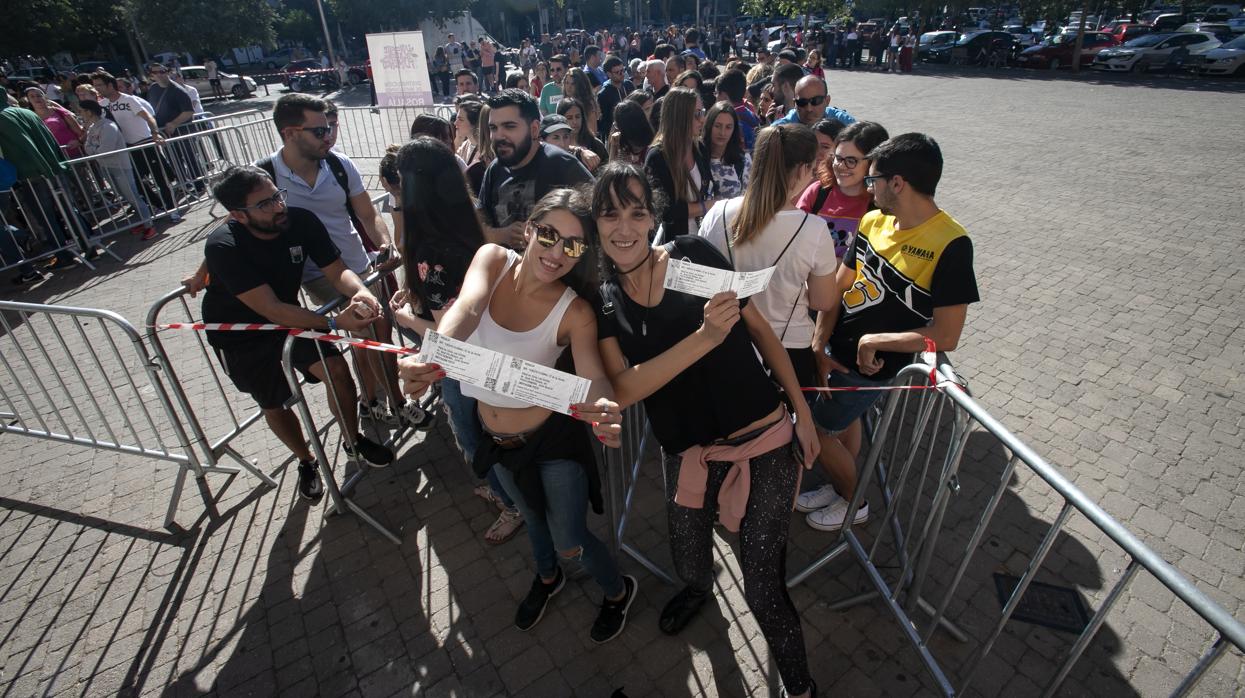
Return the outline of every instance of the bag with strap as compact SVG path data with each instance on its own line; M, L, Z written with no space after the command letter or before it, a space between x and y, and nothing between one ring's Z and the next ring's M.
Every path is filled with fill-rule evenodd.
M368 236L364 227L354 210L350 197L349 179L342 162L335 153L329 151L325 159L337 183L345 194L345 207L354 228L361 238L365 249L373 253L377 249ZM267 156L256 162L256 166L267 172L276 184L277 178L272 156Z
M732 269L736 268L733 256L733 248L730 234L727 224L727 207L724 203L723 208L722 223L725 240L727 246L729 259ZM810 215L805 211L804 217L794 233L770 266L776 266L802 230ZM785 338L785 334L793 317L804 290L803 284L799 288L783 330L779 338L781 343Z

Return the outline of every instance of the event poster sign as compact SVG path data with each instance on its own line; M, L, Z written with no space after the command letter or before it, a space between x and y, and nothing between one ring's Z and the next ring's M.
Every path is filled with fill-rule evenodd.
M432 89L422 34L420 31L367 34L366 37L378 106L430 106L434 104Z

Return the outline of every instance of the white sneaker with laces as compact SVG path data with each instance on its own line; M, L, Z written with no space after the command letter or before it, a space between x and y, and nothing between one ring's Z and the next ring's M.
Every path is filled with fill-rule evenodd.
M408 426L417 430L426 430L430 428L434 421L433 415L419 406L415 401L407 400L398 410L397 417Z
M828 484L801 494L796 499L796 510L807 513L825 508L837 501L843 501L832 485Z
M810 527L824 531L837 531L843 527L849 502L840 498L833 503L826 507L807 514L806 521ZM868 507L867 502L862 502L852 521L853 526L861 524L868 520Z

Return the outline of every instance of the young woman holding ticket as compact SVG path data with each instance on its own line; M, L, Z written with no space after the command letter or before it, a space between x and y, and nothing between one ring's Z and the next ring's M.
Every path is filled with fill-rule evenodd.
M794 398L800 388L788 355L755 304L738 300L734 292L720 293L708 299L664 287L672 260L729 270L729 260L698 236L679 236L659 248L648 244L659 216L650 182L636 166L614 161L603 168L594 188L593 203L602 251L609 261L598 312L601 355L621 407L643 400L664 457L670 541L676 572L686 585L662 610L659 627L669 635L681 631L709 598L713 583L712 532L715 517L740 536L745 598L767 641L789 696L800 696L814 693L799 616L786 591L784 566L789 519L803 464L813 463L819 447L807 403L791 398L796 418L794 425L779 392L756 355L754 344L783 390Z
M516 612L515 625L524 631L539 622L550 598L562 589L566 579L558 560L579 560L605 592L602 607L590 633L594 642L606 642L621 633L638 587L634 577L621 575L608 549L585 525L588 503L600 514L602 502L593 446L583 422L591 423L594 435L608 446L619 446L622 418L598 352L596 323L591 304L579 296L595 297L595 262L580 259L592 251L586 236L592 227L586 194L558 188L537 202L525 227L526 248L522 254L494 244L483 245L474 256L457 298L438 323L437 330L442 335L552 368L568 346L578 375L592 381L587 402L569 406L571 417L463 382L462 394L477 400L479 418L486 434L474 457L477 474L492 468L523 514L538 570L535 581ZM431 382L446 377L444 368L412 358L399 362L407 394L421 395Z
M824 220L796 208L796 200L811 181L817 152L817 138L812 130L801 124L785 124L761 129L756 141L751 183L744 196L716 203L703 220L698 233L716 247L737 271L753 271L776 267L767 288L751 299L789 354L800 386L820 386L811 345L815 327L810 311L828 311L839 299L835 278L837 264L834 241Z

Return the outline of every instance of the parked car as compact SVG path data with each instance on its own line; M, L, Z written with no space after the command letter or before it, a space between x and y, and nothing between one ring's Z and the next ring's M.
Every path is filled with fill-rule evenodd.
M1041 34L1024 25L1007 25L1002 29L1013 35L1024 45L1028 46L1039 42L1041 38Z
M306 49L299 47L292 48L283 48L265 56L259 62L263 64L266 68L275 70L289 63L310 58L314 55Z
M931 51L931 61L944 62L952 58L968 63L975 63L983 53L988 53L996 41L1003 42L1006 46L1009 60L1019 54L1021 47L1020 42L1009 32L984 30L963 34L955 44L937 48ZM948 57L943 59L944 51Z
M86 61L73 66L72 71L80 75L92 73L101 70L105 71L115 76L122 75L127 68L119 63L108 61Z
M1224 75L1245 76L1245 36L1240 36L1216 48L1211 50L1202 55L1202 62L1197 66L1199 74L1208 75Z
M1181 26L1189 22L1190 18L1183 14L1171 13L1158 15L1151 23L1151 28L1154 33L1164 33L1174 31Z
M1237 17L1227 20L1227 23L1231 31L1235 34L1240 34L1245 33L1245 17Z
M948 62L950 57L950 50L939 52L938 57L931 56L934 49L941 47L949 49L960 36L956 31L934 31L922 34L919 39L918 49L918 59L923 61L940 62Z
M1108 27L1103 30L1110 34L1120 43L1124 43L1128 41L1151 32L1150 27L1140 23L1121 20L1110 22Z
M1200 55L1220 46L1221 42L1211 34L1186 32L1184 33L1155 33L1140 37L1121 46L1104 49L1096 55L1093 65L1094 69L1115 72L1137 71L1144 72L1150 69L1164 66L1172 52L1178 48L1183 47L1192 55Z
M218 70L218 74L222 89L236 98L242 98L255 92L257 86L255 81L249 77L244 77ZM195 87L203 99L213 96L213 91L208 79L206 67L201 66L184 66L180 71L186 83Z
M1067 33L1045 39L1041 44L1023 50L1015 61L1020 67L1058 69L1062 67L1070 67L1073 63L1077 37L1077 33ZM1118 45L1117 39L1105 32L1086 32L1083 39L1080 59L1082 66L1091 66L1096 54L1106 48Z
M1180 32L1203 32L1212 34L1222 41L1230 40L1233 34L1230 26L1226 23L1210 22L1194 22L1182 25L1175 31Z

